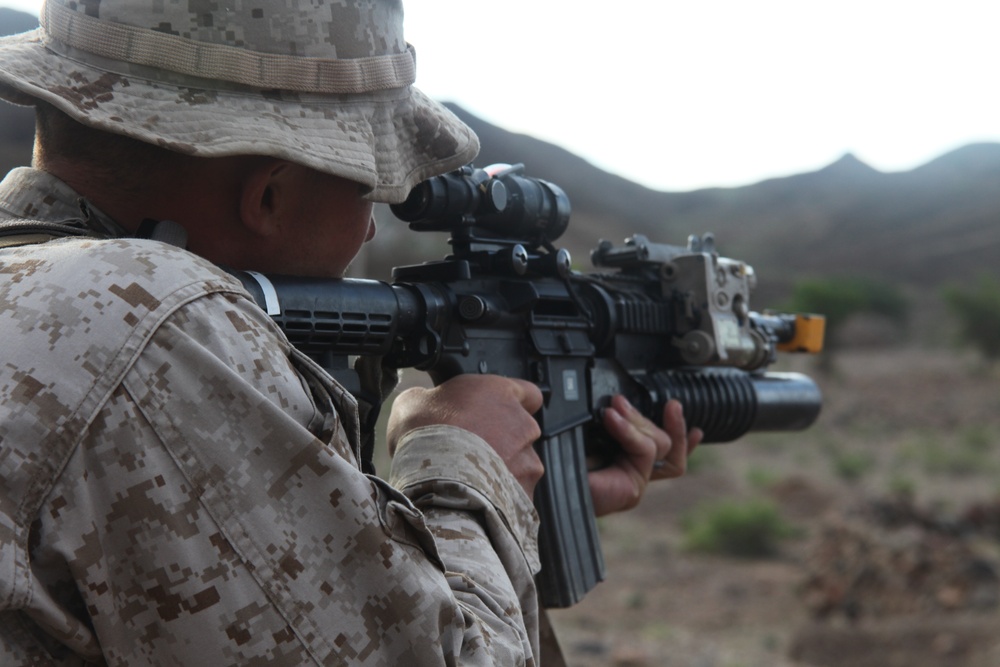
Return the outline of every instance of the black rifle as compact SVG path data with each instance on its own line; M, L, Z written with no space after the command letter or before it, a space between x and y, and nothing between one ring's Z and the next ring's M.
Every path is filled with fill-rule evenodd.
M571 269L569 253L551 246L569 224L570 201L558 186L521 175L521 166L497 165L484 170L468 167L421 183L393 212L417 231L450 231L453 254L441 261L394 269L392 283L353 279L311 279L234 272L297 347L351 385L348 355L378 355L389 368L415 368L428 372L435 385L461 373L490 373L526 379L540 386L546 401L537 416L543 434L536 447L546 469L534 498L541 519L539 591L545 607L570 607L603 578L604 566L587 480L588 458L614 456L614 448L600 426L600 413L614 394L623 394L644 414L659 424L665 402L672 397L681 401L688 425L702 428L706 442L726 442L757 430L796 430L808 427L818 415L822 401L815 383L803 374L762 372L775 358L777 349L821 348L822 318L751 312L748 299L756 277L747 264L718 256L711 237L691 238L686 247L656 244L637 234L620 247L603 240L592 254L593 264L612 271L585 275Z

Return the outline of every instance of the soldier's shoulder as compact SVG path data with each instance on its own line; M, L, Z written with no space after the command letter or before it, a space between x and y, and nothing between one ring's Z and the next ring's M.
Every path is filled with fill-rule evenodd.
M4 252L0 261L4 272L16 281L24 279L36 285L62 285L67 288L77 287L85 292L119 292L125 289L141 289L157 297L164 297L186 286L212 291L239 289L239 282L217 266L186 250L162 242L130 238L116 239L64 238L41 244L11 249Z
M239 282L224 271L190 252L161 242L138 239L115 239L65 238L41 244L5 249L0 255L0 272L7 278L0 290L5 312L18 321L17 331L37 329L37 323L24 321L35 317L59 322L60 326L52 328L62 337L73 331L73 339L99 337L122 340L138 336L144 339L172 312L190 302L211 294L231 294L233 299L248 298Z

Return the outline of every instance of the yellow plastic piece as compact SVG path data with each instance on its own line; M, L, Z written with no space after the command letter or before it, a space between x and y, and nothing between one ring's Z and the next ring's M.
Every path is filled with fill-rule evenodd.
M825 322L825 316L813 314L796 314L795 334L792 340L777 345L778 350L785 352L802 352L815 354L822 351L824 342Z

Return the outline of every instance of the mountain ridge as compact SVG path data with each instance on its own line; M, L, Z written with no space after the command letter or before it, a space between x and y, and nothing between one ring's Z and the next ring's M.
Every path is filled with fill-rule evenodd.
M767 179L747 186L707 188L684 192L659 192L610 174L556 146L492 126L453 104L446 105L479 134L483 145L477 164L524 161L528 175L555 182L567 191L575 212L565 242L579 251L584 246L573 230L593 237L595 230L630 229L661 242L679 244L691 233L714 232L722 253L766 268L786 291L793 282L807 276L839 274L862 275L924 289L971 278L977 272L992 269L993 258L1000 257L1000 143L979 143L957 148L909 171L881 172L849 153L819 170Z

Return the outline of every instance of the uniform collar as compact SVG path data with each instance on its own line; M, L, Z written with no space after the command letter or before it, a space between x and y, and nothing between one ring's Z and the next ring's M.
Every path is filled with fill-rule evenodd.
M44 171L28 167L19 167L10 171L0 184L0 221L11 221L24 219L67 224L76 227L88 228L101 236L122 237L127 235L126 231L110 217L102 212L60 179Z

